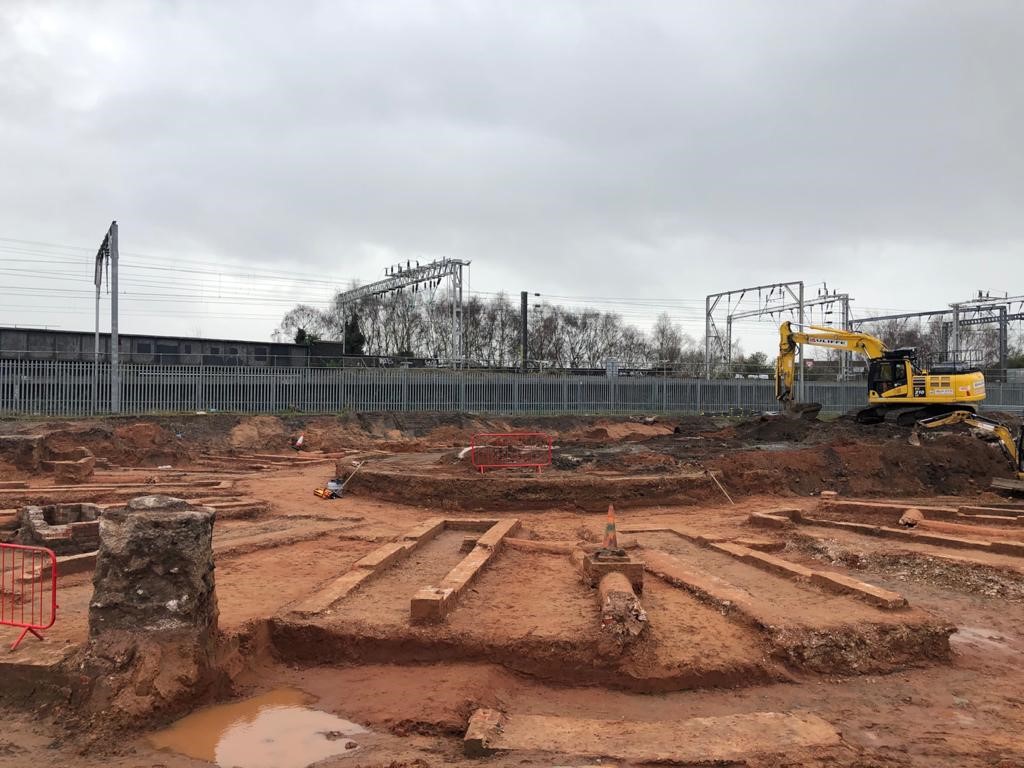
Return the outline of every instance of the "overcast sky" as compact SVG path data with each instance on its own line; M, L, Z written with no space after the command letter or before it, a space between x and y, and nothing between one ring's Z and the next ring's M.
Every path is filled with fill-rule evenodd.
M389 262L445 256L471 259L473 291L530 291L613 309L642 324L663 307L694 336L702 335L704 294L766 282L800 279L853 294L855 313L938 308L982 289L1024 293L1024 3L975 0L916 2L619 2L546 0L503 2L60 2L0 0L0 323L91 329L92 256L111 218L121 223L123 331L266 338L291 302L326 301L334 287L377 279Z

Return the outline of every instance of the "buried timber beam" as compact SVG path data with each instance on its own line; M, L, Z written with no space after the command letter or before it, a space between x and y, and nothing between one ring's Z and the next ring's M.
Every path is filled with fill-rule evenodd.
M472 551L443 578L438 586L428 586L419 590L410 601L410 618L413 623L441 623L455 607L462 594L497 554L505 538L515 532L520 526L521 522L517 519L509 519L496 521L485 533L481 535ZM457 530L459 521L451 521Z

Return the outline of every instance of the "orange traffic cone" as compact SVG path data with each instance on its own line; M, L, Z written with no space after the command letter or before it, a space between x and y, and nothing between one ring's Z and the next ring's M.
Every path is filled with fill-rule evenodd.
M619 549L616 527L614 506L609 504L607 516L605 535L603 546L604 549Z

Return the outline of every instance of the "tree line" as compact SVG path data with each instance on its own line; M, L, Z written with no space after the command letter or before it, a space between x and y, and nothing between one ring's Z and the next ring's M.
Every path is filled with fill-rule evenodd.
M591 308L575 309L545 302L530 307L528 314L528 358L531 368L565 369L602 368L612 359L622 368L658 369L684 376L704 376L704 340L690 336L664 312L648 332L625 321L620 314ZM278 340L343 342L346 354L423 358L445 361L458 357L452 345L452 302L446 294L400 292L365 298L354 306L341 304L336 297L325 310L302 304L286 313L273 335ZM507 295L501 292L488 298L473 294L463 306L464 352L470 364L498 368L519 368L522 359L520 306ZM865 326L861 329L883 340L889 348L917 347L921 365L929 365L948 359L946 335L941 317L924 324L895 320ZM994 326L969 326L961 329L961 349L967 359L986 368L998 365L998 332ZM746 355L737 349L732 362L712 370L712 376L771 374L775 359L760 351ZM1024 367L1024 345L1018 333L1010 347L1009 367ZM837 354L819 350L812 355L834 362ZM819 372L827 377L834 367L824 365Z
M608 360L615 360L623 368L662 368L684 375L703 375L704 366L704 343L687 334L663 312L649 332L625 321L620 314L588 308L574 309L545 302L528 309L528 359L532 368L603 368ZM401 292L365 298L354 307L341 305L336 298L326 310L300 304L286 314L274 334L277 340L344 342L346 354L417 357L449 360L456 356L452 346L452 302L447 296ZM520 367L522 356L520 307L508 295L499 293L487 299L474 294L463 305L464 352L471 364L500 368ZM767 371L769 360L762 352L740 357L731 368L756 373Z

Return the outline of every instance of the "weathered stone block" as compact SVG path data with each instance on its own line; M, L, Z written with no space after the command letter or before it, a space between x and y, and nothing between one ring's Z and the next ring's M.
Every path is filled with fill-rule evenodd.
M601 603L601 627L622 647L636 639L647 629L648 623L647 615L633 589L628 577L623 572L615 571L605 575L599 583L598 592Z
M94 592L89 611L90 636L115 629L131 631L180 632L209 636L216 630L218 614L215 586L212 541L215 512L210 507L194 506L183 500L164 496L147 496L134 499L125 507L106 510L100 521L100 546L94 578Z

